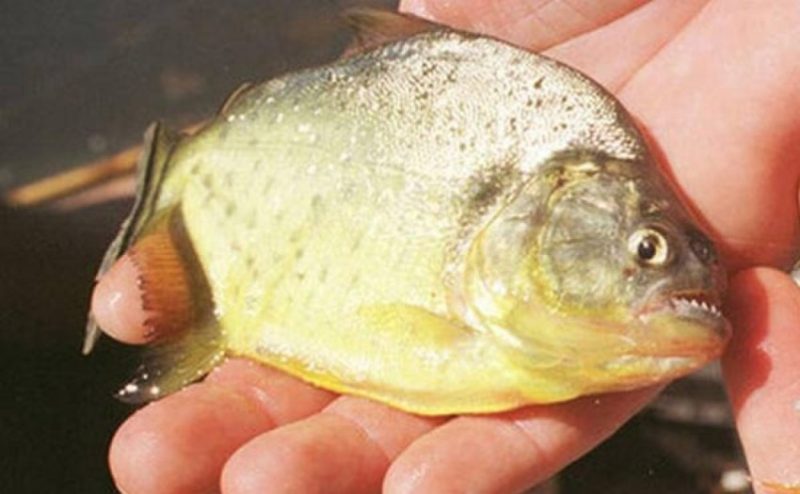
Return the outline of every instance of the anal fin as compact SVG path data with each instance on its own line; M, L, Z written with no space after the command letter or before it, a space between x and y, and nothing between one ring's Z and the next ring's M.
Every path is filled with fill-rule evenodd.
M144 349L143 362L137 370L133 379L117 392L117 398L128 403L144 403L170 394L201 378L222 361L226 348L224 335L212 309L214 305L210 289L187 234L179 204L161 214L129 251L140 272L140 287L143 291L142 302L151 314L150 325L157 336L156 341Z
M140 404L155 400L172 393L203 377L224 359L224 348L221 336L216 322L210 321L207 324L192 328L174 339L156 344L146 349L142 364L140 365L131 381L120 389L116 394L117 399L127 403Z

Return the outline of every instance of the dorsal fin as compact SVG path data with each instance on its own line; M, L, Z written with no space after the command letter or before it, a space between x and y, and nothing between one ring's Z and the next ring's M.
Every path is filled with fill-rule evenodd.
M225 100L220 108L218 114L225 115L232 106L239 100L241 96L254 86L254 84L250 82L245 82L236 88Z
M380 9L365 7L357 7L345 10L342 14L343 19L354 32L355 39L345 52L345 56L356 54L389 42L406 38L420 33L438 30L443 28L442 26L415 16Z

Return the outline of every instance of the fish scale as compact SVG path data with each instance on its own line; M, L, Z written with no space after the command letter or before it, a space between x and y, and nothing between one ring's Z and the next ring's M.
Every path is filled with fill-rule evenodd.
M206 314L176 342L155 349L147 365L159 369L134 383L157 383L158 395L174 391L215 365L222 353L250 357L327 388L369 397L412 412L431 414L498 411L530 403L561 401L592 392L629 389L686 373L718 354L727 338L724 318L699 303L672 303L670 287L679 287L683 297L718 297L718 268L688 251L676 264L654 270L630 251L628 238L663 239L666 247L687 250L685 233L698 231L654 163L630 117L616 100L584 75L556 62L492 39L425 24L426 28L322 67L297 72L239 91L218 117L197 134L177 141L167 156L153 154L153 165L165 167L156 195L140 192L150 217L177 216L187 262L211 300ZM645 223L639 198L650 197L658 223ZM420 22L397 16L397 23L419 29ZM154 398L135 391L124 396L131 401Z

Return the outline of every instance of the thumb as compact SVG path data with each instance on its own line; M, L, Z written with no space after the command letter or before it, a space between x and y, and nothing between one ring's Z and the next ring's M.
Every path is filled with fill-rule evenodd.
M734 336L731 346L723 359L723 368L740 436L748 461L756 492L796 492L800 485L800 384L800 290L787 274L769 268L755 268L743 271L732 279L728 314L734 326Z

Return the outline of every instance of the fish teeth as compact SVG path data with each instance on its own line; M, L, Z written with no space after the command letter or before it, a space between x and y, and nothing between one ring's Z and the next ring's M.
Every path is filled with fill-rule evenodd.
M695 309L710 313L716 316L721 316L722 314L718 306L712 303L694 298L682 296L677 296L672 299L674 303L681 305L688 305Z

